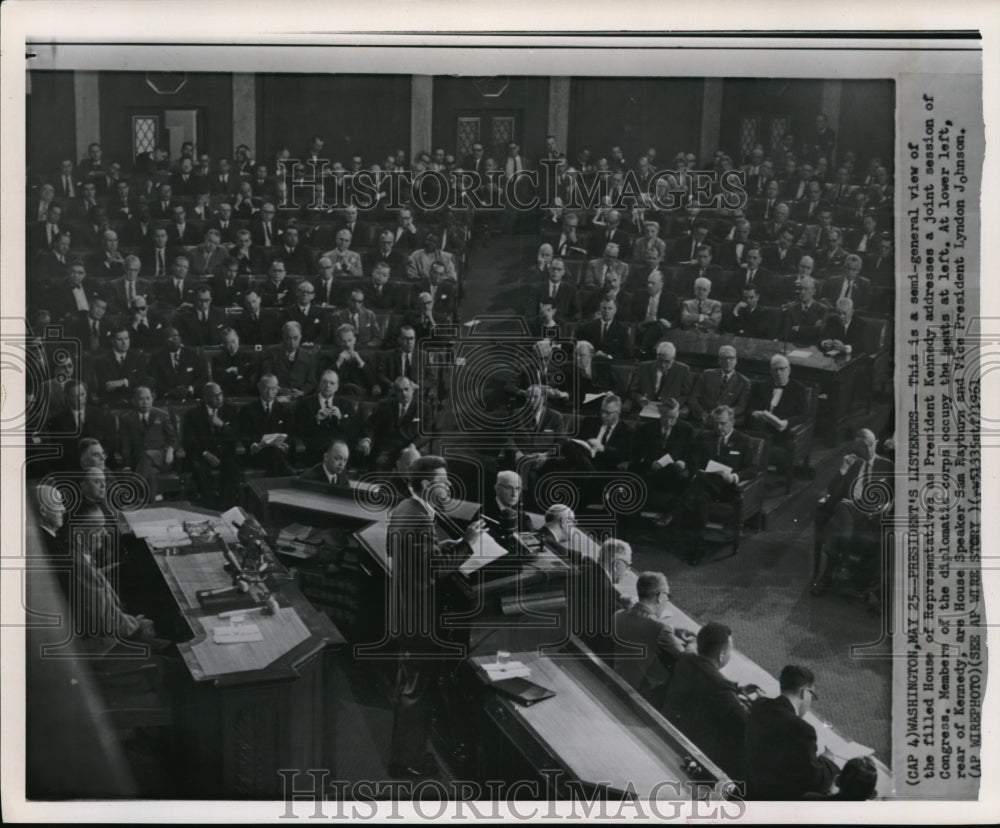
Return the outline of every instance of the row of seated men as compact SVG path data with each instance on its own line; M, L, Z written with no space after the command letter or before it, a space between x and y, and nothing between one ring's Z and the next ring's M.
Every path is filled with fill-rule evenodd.
M703 211L692 207L662 215L636 208L629 214L610 208L597 222L585 226L581 214L559 208L551 209L541 223L541 239L564 258L573 259L600 256L608 242L617 244L621 258L645 262L654 251L667 264L691 261L698 243L717 246L720 265L735 266L742 263L741 244L753 242L767 246L777 244L786 231L792 235L788 246L812 255L828 247L831 235L836 238L837 246L862 255L877 254L880 241L892 239L892 219L872 212L839 214L829 207L823 206L805 221L797 221L790 217L786 204L780 203L765 217L756 220L752 202L749 209Z
M384 231L377 247L363 249L364 256L351 246L352 236L348 229L337 230L336 246L324 252L299 243L299 230L291 226L284 231L279 242L257 246L247 230L237 231L235 244L223 244L218 229L206 230L202 244L184 246L172 244L163 226L152 228L149 243L131 252L120 248L117 233L109 228L101 232L99 244L92 254L82 256L72 248L69 234L57 232L50 247L42 248L29 266L28 298L37 304L47 291L62 281L71 265L80 264L90 278L103 282L123 279L130 270L135 270L134 278L161 280L170 278L175 260L183 257L192 276L207 278L220 276L234 262L239 276L260 276L266 274L273 263L280 260L288 274L310 277L321 275L320 264L329 267L328 276L349 279L371 276L377 265L387 268L389 279L395 281L419 281L428 278L432 264L442 264L448 279L457 280L461 274L464 258L441 248L441 236L428 232L420 238L420 246L414 249L394 242L392 230Z

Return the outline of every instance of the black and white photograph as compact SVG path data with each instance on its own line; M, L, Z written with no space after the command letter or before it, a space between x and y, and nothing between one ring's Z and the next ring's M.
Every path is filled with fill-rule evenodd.
M979 282L985 255L984 110L982 31L705 37L603 31L638 27L639 19L599 32L436 34L316 32L288 26L255 41L200 28L96 34L19 20L25 71L13 122L4 124L3 386L4 585L5 641L16 640L18 686L4 678L4 703L16 695L18 773L3 789L21 808L70 806L106 820L154 821L168 814L263 820L384 818L393 807L415 819L604 819L820 820L848 801L873 801L866 823L900 819L884 803L951 800L927 818L975 820L986 797L987 565L979 560L991 419L979 415L997 336Z

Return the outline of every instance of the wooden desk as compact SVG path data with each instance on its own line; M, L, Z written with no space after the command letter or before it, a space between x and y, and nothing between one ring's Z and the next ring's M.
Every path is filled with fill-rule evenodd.
M617 791L632 790L642 799L691 798L690 789L675 787L692 782L681 761L691 756L707 771L702 779L715 788L715 797L723 796L729 778L621 678L573 638L560 654L542 657L535 651L512 652L510 660L523 662L531 671L530 680L556 691L556 696L526 708L491 689L484 666L495 658L486 656L472 658L473 669L484 684L484 708L489 721L538 773L553 769L563 771L556 781L558 794L565 797L567 781L593 785L604 782ZM487 778L498 771L503 779L503 768L483 767L504 754L499 745L483 738L491 747L482 752L480 772Z
M266 584L280 605L277 615L250 614L245 622L258 625L265 640L233 644L214 644L213 629L226 622L218 618L218 610L205 610L197 601L196 590L232 585L230 576L223 571L224 559L219 549L206 545L157 550L144 542L162 575L182 617L190 628L192 638L177 645L195 685L193 692L184 694L178 715L186 763L200 795L213 797L272 798L283 794L279 769L329 767L333 754L334 723L323 720L325 653L341 647L346 641L328 617L315 611L275 559L276 571L266 576ZM218 517L218 513L183 505L126 513L123 518L132 531L162 520L203 521Z
M819 406L817 432L835 439L839 425L849 413L859 372L866 363L864 355L855 357L844 355L828 357L815 346L798 346L780 341L680 330L675 328L668 331L664 337L676 346L678 358L698 371L717 367L719 347L729 344L736 348L739 360L737 370L750 374L752 379L769 376L770 358L776 354L785 354L792 367L792 377L798 381L815 385L828 397L828 404Z

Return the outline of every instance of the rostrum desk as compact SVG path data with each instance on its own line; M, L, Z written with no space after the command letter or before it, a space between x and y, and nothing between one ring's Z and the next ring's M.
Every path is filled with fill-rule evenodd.
M191 638L177 645L195 687L182 692L176 715L186 773L199 798L282 798L283 782L278 769L332 768L336 725L329 713L334 704L324 696L324 673L336 668L331 655L346 642L332 622L311 606L280 564L265 580L280 607L275 616L257 612L246 615L246 622L258 625L265 640L222 645L213 642L213 627L229 623L218 618L220 610L201 607L195 591L232 586L232 577L223 570L224 556L214 543L164 550L143 542L163 576L178 611L191 631ZM126 513L123 520L133 532L146 524L169 520L198 522L219 517L218 513L181 504Z

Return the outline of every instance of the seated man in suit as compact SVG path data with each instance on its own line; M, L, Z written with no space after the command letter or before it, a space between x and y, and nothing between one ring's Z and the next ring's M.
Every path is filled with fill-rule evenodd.
M518 548L515 544L514 535L525 531L530 527L526 517L521 499L522 483L520 475L512 470L502 470L497 473L493 497L484 497L481 513L482 518L486 521L488 530L500 545L512 552Z
M892 489L893 461L876 454L877 441L873 432L865 428L857 431L851 452L844 456L819 505L816 528L819 539L819 557L814 563L815 571L811 594L819 596L829 588L836 568L849 550L863 547L866 553L874 547L876 554L866 554L858 579L867 587L876 589L881 575L882 523L892 506Z
M587 252L579 232L579 216L568 212L563 215L562 227L559 232L554 232L547 236L543 236L543 240L552 246L555 257L563 259L574 259L578 260L586 257Z
M336 268L333 261L328 257L324 255L317 261L318 275L310 281L314 289L316 305L326 309L342 306L345 302L344 293L345 287L336 279Z
M356 335L357 347L364 349L376 349L382 346L382 332L379 326L374 312L365 307L365 294L361 288L353 288L348 297L348 307L344 310L338 312L334 318L334 324L338 330L345 324L351 326Z
M566 322L557 315L557 311L549 297L542 296L537 305L537 315L528 321L528 326L531 337L538 340L543 339L558 339L567 336L570 330L570 323Z
M295 322L300 326L303 343L308 346L325 344L329 338L329 324L327 315L324 310L314 303L315 289L312 283L304 280L295 287L295 302L287 306L280 312L279 319L281 324L291 321Z
M168 328L165 332L166 349L153 354L149 362L149 376L159 397L166 399L182 400L193 398L207 380L204 364L194 349L185 346L177 328Z
M277 401L280 385L277 377L266 372L257 383L258 397L241 408L239 414L239 437L247 448L246 464L251 467L264 469L269 476L280 476L294 474L295 470L289 462L295 431L291 408L288 404ZM284 439L276 438L264 442L265 435L286 435Z
M713 284L708 278L700 277L695 280L694 287L694 298L682 301L681 319L680 326L686 330L694 330L712 333L716 333L721 322L722 314L721 302L708 298Z
M335 238L335 248L322 253L322 258L328 259L332 263L334 272L338 277L346 279L360 278L363 274L362 263L360 254L350 248L353 238L351 231L345 227L337 231Z
M350 450L348 444L342 439L336 438L328 446L320 462L308 468L299 476L300 480L325 484L331 487L346 487L350 480L356 479L356 472L347 468L350 457Z
M607 360L618 359L630 359L632 354L628 327L623 322L616 320L617 304L613 298L602 299L598 309L599 317L581 324L577 331L577 338L592 343L595 348L595 358Z
M721 405L727 406L734 411L734 422L742 424L749 398L751 386L750 379L736 371L738 356L736 348L730 345L722 345L718 352L718 368L706 370L696 380L688 402L690 419L699 427L707 427L711 424L712 412Z
M197 288L194 307L180 309L175 315L175 323L183 341L191 347L217 346L221 332L227 325L225 310L214 307L211 288L205 283Z
M171 414L163 409L153 407L153 392L148 386L140 386L134 389L132 398L133 410L121 417L120 424L120 451L126 471L133 470L146 481L150 493L155 500L162 499L157 488L159 475L172 467L179 443Z
M201 398L203 403L186 411L182 423L182 439L186 461L190 468L204 505L225 510L238 503L238 476L236 449L239 438L238 410L225 400L224 391L218 383L210 382L203 387ZM218 472L218 482L213 477L213 472Z
M657 344L666 332L680 323L681 305L677 296L672 292L664 288L664 276L658 268L650 272L646 278L646 292L636 291L632 296L633 305L631 319L637 322L637 338L640 344L640 353L644 356L651 355L655 350Z
M768 438L777 444L783 444L791 438L792 429L807 418L807 399L805 388L791 377L791 368L788 359L780 354L774 354L770 361L771 380L753 383L748 406L749 415L748 426L751 431Z
M851 299L855 310L864 310L870 304L872 289L870 280L860 275L862 264L861 257L855 254L850 254L843 260L843 274L828 279L824 285L822 301L829 306L835 306L838 300L844 298Z
M371 310L382 312L401 312L405 310L407 303L403 292L406 286L390 282L391 270L389 265L384 262L377 262L372 269L370 281L364 284L361 288L364 294L365 302Z
M659 707L668 686L675 663L693 643L694 634L686 629L675 629L662 617L669 605L670 591L666 577L662 573L646 571L637 576L636 586L638 601L627 609L619 610L614 617L615 645L614 670L653 705Z
M262 312L262 301L260 293L256 289L250 288L244 296L244 312L235 320L235 327L243 344L259 350L266 346L275 345L280 338L280 329L276 316Z
M249 277L259 275L266 272L266 261L264 253L254 244L250 230L243 228L236 231L236 242L229 255L237 262L239 275Z
M66 325L66 336L78 342L82 352L93 354L105 352L110 349L112 333L114 327L106 316L107 304L106 300L98 295L89 301L90 306L88 311L76 313L69 318Z
M392 229L386 228L381 231L379 235L378 247L369 254L369 265L373 273L377 265L384 265L387 269L386 280L393 279L401 279L405 277L406 261L410 251L407 246L400 247L395 244L395 236ZM378 307L375 303L370 303L372 307Z
M122 405L127 403L136 387L148 381L146 361L142 355L131 350L130 334L126 327L114 332L112 339L112 351L98 356L94 361L94 376L96 380L95 396L99 397L101 403L107 405Z
M666 691L661 708L664 715L676 726L733 780L746 779L744 743L748 713L740 698L741 693L746 694L760 690L754 685L741 687L721 674L721 669L729 662L733 647L731 629L724 624L709 621L697 633L696 652L685 652L677 658L671 681Z
M760 295L755 284L751 283L743 287L742 298L723 319L720 329L721 332L746 337L761 339L774 339L777 333L777 321L771 310L760 306Z
M763 252L762 264L771 272L781 275L788 275L796 272L799 261L802 257L802 251L794 245L795 237L793 229L787 226L783 226L774 245L766 248Z
M194 279L189 277L189 261L185 255L177 255L171 265L171 275L167 279L160 281L154 281L154 295L161 310L165 313L167 309L173 310L194 304L196 283Z
M532 293L533 303L536 307L543 298L549 300L554 308L559 319L567 321L575 319L579 311L576 288L565 280L566 270L565 262L560 258L554 258L551 262L547 271L547 278L537 284Z
M690 465L694 446L694 431L689 424L680 420L681 407L676 399L666 398L659 403L659 420L644 420L638 429L634 446L633 469L646 481L650 495L649 504L660 514L656 521L658 525L666 526L673 520L674 510L691 479Z
M850 355L858 355L863 353L865 349L866 333L864 320L854 318L854 307L851 299L846 297L836 300L836 312L828 317L821 334L820 348L824 351L830 353Z
M391 381L389 397L380 402L365 426L365 435L371 444L375 467L379 469L394 469L402 453L409 447L419 450L428 444L429 438L422 434L419 426L421 407L416 398L416 385L402 374Z
M643 236L633 244L633 258L638 261L647 262L653 261L660 262L666 257L666 243L659 236L660 227L657 221L651 220L643 221Z
M676 400L681 409L685 409L694 381L694 377L689 366L676 360L676 347L671 341L660 341L656 347L656 359L640 362L634 380L633 397L637 414L648 402L660 403L668 399Z
M251 396L256 392L257 364L253 354L240 351L240 339L237 331L231 327L225 327L221 333L221 347L218 353L213 355L211 363L211 371L213 379L227 396L238 397Z
M817 694L813 691L816 676L808 668L787 664L779 676L780 695L775 698L759 698L751 705L746 728L746 799L776 801L800 800L809 792L824 794L828 791L838 770L831 754L826 751L818 756L816 728L803 720Z
M353 446L361 456L369 456L371 447L371 440L364 432L365 424L359 416L356 404L338 395L341 384L336 370L328 369L321 374L316 395L301 399L295 409L295 429L305 446L305 462L315 463L332 439L341 439Z
M580 287L587 289L596 289L605 284L607 274L613 272L619 276L622 286L626 283L629 271L628 265L624 262L619 260L619 245L612 241L605 245L602 258L596 258L589 261L581 282Z
M268 270L268 278L258 286L262 307L275 307L279 308L289 306L294 300L295 280L286 275L286 267L284 261L280 259L275 259L270 264Z
M734 430L734 417L732 409L727 406L719 406L712 413L715 434L704 436L695 446L692 485L688 488L687 503L691 504L694 536L688 560L695 567L702 559L704 553L703 534L707 520L709 503L730 503L740 496L739 482L754 478L759 471L753 461L753 450L750 439L745 435ZM709 462L715 462L726 468L711 472L705 471Z
M238 308L243 306L246 293L249 289L249 280L247 276L240 275L238 262L232 258L228 258L223 261L216 274L208 282L211 291L214 304L221 308Z
M817 285L811 276L803 276L798 283L798 300L785 308L784 331L785 339L799 345L813 345L819 342L827 313L826 306L814 300Z
M278 379L281 395L295 399L314 393L317 382L317 355L301 347L302 337L301 326L295 321L284 322L281 328L282 343L268 347L263 356L262 367L264 372L274 376Z
M563 443L564 465L570 471L584 473L581 488L582 503L601 503L602 492L608 482L608 473L626 470L631 462L634 433L634 427L621 419L622 400L613 393L607 393L602 402L599 417L587 417L580 426L579 439L590 447L586 450L576 442L568 440Z
M728 283L728 293L733 298L740 297L743 288L752 285L756 287L758 293L765 302L774 302L778 301L780 291L776 277L768 270L762 268L762 250L756 243L749 243L744 255L744 262L737 277Z
M78 445L84 438L93 438L116 452L118 447L117 428L114 417L101 408L88 402L88 385L79 379L69 379L63 387L61 394L65 402L65 408L58 414L50 418L45 428L46 437L62 446L62 456L56 465L67 470L76 469L78 462Z
M411 253L407 261L406 270L406 279L420 282L429 280L432 263L441 263L445 269L445 276L448 281L457 281L457 273L452 254L440 249L440 239L436 234L430 233L423 239L423 249L418 249Z
M533 474L549 461L549 453L560 440L563 429L563 416L548 407L546 389L540 385L532 385L526 391L524 403L514 412L515 422L508 432L506 445L500 467L518 469L525 476Z
M129 334L132 347L148 351L163 346L165 334L169 327L165 319L155 313L150 311L146 297L140 295L135 297L125 316L128 321L125 327Z
M303 276L313 271L313 254L305 244L300 244L298 228L290 224L285 230L281 237L281 243L273 249L272 254L273 260L280 260L288 273L298 276Z
M122 313L127 311L136 297L141 296L149 299L152 288L152 284L149 280L139 277L141 266L139 258L133 254L124 258L124 271L121 277L112 281L105 287L103 296L107 299L112 311L116 313Z
M124 260L119 249L119 242L118 235L114 230L108 229L103 232L101 238L101 250L89 260L87 268L90 273L103 281L121 277L124 271Z
M604 284L598 289L585 294L581 303L581 315L583 319L593 319L599 316L599 309L602 302L613 299L617 307L616 318L627 325L629 321L633 302L631 295L623 290L621 276L616 272L610 271L606 274Z
M346 393L356 396L381 397L382 391L375 369L374 360L367 360L357 351L357 337L353 326L344 322L336 329L335 338L339 349L335 356L328 360L329 366L337 371L342 386Z
M408 325L402 325L397 336L397 347L391 351L384 351L379 355L377 373L379 385L384 389L388 389L395 379L403 375L416 385L420 393L427 399L435 399L437 395L437 377L434 367L428 363L422 351L416 349L417 335L413 327Z
M228 257L228 252L221 244L221 238L218 230L211 228L203 234L203 243L195 248L191 253L191 270L194 275L204 277L210 277L216 274Z

